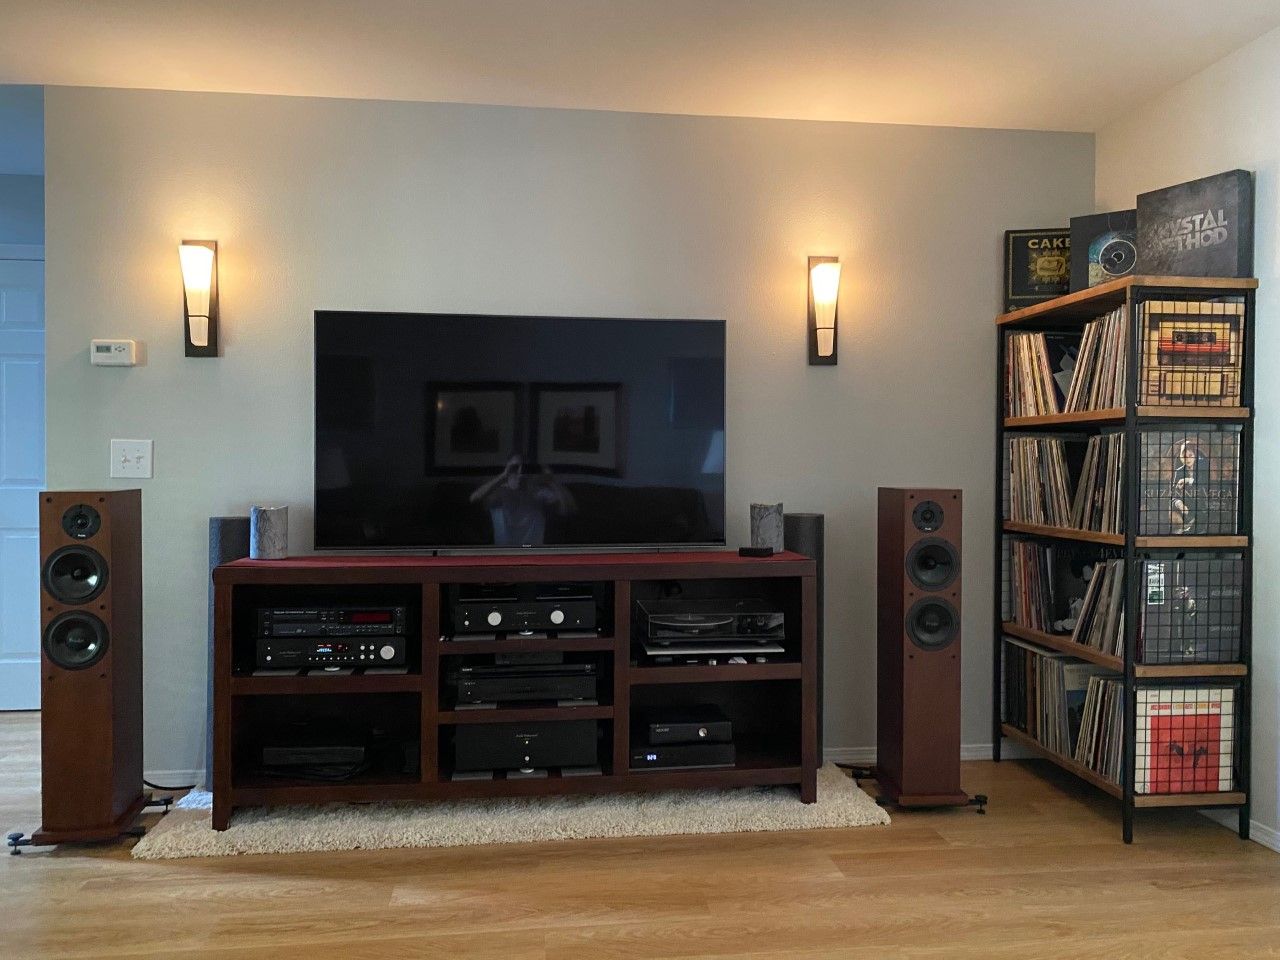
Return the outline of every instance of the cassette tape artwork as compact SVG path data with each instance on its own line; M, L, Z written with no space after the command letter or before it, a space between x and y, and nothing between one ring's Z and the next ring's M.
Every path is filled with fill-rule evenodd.
M1154 406L1188 406L1233 407L1241 404L1241 374L1243 366L1245 307L1242 298L1207 301L1147 301L1141 305L1144 335L1140 404Z

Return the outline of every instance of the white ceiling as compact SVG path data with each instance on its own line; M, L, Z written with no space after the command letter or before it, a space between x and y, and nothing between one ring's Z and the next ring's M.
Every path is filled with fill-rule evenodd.
M482 103L669 113L1091 131L1280 24L1280 0L622 0L36 0L0 0L0 82L109 86Z

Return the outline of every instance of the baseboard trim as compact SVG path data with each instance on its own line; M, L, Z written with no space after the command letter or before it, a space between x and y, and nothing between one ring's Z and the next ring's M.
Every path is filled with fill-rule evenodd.
M1280 854L1280 831L1251 818L1250 823L1250 840ZM1238 831L1239 822L1238 816L1234 811L1219 809L1207 809L1199 812L1205 817L1234 833Z
M866 747L826 748L823 752L824 761L839 763L862 765L871 765L875 762L876 748L872 746ZM988 743L973 743L961 745L961 761L992 760L992 745ZM1002 758L1011 760L1022 759L1034 759L1036 755L1020 745L1007 741L1002 747Z

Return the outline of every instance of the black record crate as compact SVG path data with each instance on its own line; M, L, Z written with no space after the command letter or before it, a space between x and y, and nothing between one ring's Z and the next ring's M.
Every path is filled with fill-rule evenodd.
M1142 430L1140 434L1139 511L1139 536L1181 536L1234 535L1239 532L1239 486L1242 428L1237 424L1198 424Z
M1142 595L1138 641L1138 661L1145 664L1235 663L1241 660L1244 612L1244 585L1245 567L1243 555L1238 554L1180 554L1172 556L1147 555L1138 561Z

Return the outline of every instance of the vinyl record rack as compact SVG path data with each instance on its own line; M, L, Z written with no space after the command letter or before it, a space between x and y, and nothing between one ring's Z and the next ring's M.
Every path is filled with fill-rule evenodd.
M994 588L993 759L1000 762L1006 738L1120 800L1124 842L1132 842L1136 809L1173 807L1235 809L1241 839L1249 836L1250 801L1253 407L1256 279L1192 277L1129 276L997 316L994 561L1001 574ZM1028 365L1024 341L1015 352L1010 338L1027 333L1045 342L1080 345L1088 324L1120 309L1124 327L1108 369L1123 402L1092 410L1054 400L1052 350L1042 346L1044 362ZM1039 478L1061 476L1069 499L1090 466L1090 437L1093 451L1107 445L1119 455L1107 478L1118 523L1053 524L1011 518L1011 485L1021 477L1020 503ZM1112 647L1081 641L1090 602L1079 594L1107 561L1120 573L1109 618L1099 611L1097 623L1111 629ZM1037 450L1015 464L1015 438L1043 438L1054 454L1052 465ZM1106 710L1120 720L1118 739L1109 744L1098 738ZM1061 393L1080 372L1059 354ZM1027 597L1033 594L1045 613L1034 626L1026 623ZM1019 362L1024 390L1015 406L1007 395ZM1046 558L1029 579L1027 556ZM1076 576L1075 593L1053 584ZM1024 415L1029 393L1035 415Z

